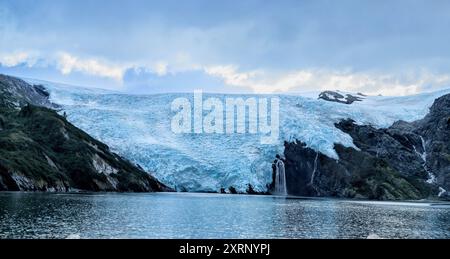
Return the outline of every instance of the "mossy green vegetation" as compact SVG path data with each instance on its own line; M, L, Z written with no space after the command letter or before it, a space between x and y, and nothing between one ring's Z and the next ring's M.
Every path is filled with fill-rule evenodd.
M354 173L350 175L349 185L344 192L344 197L353 198L362 198L378 200L416 200L430 197L432 192L435 191L433 187L413 177L408 177L403 175L392 167L383 159L365 153L359 152L351 148L346 148L339 145L338 149L341 155L347 159L354 158L352 161L357 161L357 164L347 165Z
M47 108L27 105L20 109L16 109L3 107L0 111L0 190L13 190L66 191L77 189L92 191L133 191L138 192L163 190L164 186L146 172L110 151L108 146L93 138L73 125L55 111Z

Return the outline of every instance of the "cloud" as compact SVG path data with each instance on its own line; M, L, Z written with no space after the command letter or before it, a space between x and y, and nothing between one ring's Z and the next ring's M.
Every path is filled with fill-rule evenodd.
M40 68L45 67L55 67L64 75L68 75L74 72L80 72L84 74L89 75L112 79L120 82L123 78L124 73L127 68L127 65L120 65L94 58L81 58L66 52L61 52L57 54L38 54L38 52L28 51L16 51L11 53L0 54L0 65L8 68L23 65L29 68L38 67ZM163 73L165 68L161 66L155 68L159 73Z
M59 53L57 60L57 66L60 70L62 74L66 75L71 73L74 71L85 73L91 75L113 79L117 81L122 81L124 73L127 68L124 66L106 63L93 58L83 59L74 56L67 53Z
M125 5L115 0L106 5L100 1L62 1L42 0L30 7L29 1L1 0L0 5L0 60L2 71L12 71L19 76L40 76L44 79L64 81L70 84L97 84L103 82L99 87L127 89L128 80L145 91L153 85L165 90L189 91L192 87L212 82L216 89L225 92L240 90L261 93L280 92L285 93L329 89L338 89L388 95L404 95L448 86L450 66L450 15L450 4L442 1L433 2L401 0L391 5L362 1L325 2L331 7L323 9L324 1L244 1L240 3L233 1L214 2L203 0L186 3L178 1L136 1ZM420 66L434 72L416 71Z
M23 65L29 68L55 68L63 75L67 76L73 73L78 72L86 75L110 79L118 82L122 82L126 71L129 69L144 70L149 73L153 73L159 76L165 76L169 71L169 66L167 62L160 61L156 62L148 62L148 64L142 64L135 62L114 63L103 58L93 57L83 58L67 52L47 53L41 53L30 51L17 51L10 53L0 53L0 65L7 68L18 67Z
M446 74L438 74L432 73L427 70L390 74L371 72L355 72L347 70L308 69L295 71L284 73L272 73L260 70L248 71L239 71L236 66L211 66L204 69L207 74L221 78L228 85L237 86L251 89L257 93L277 93L300 92L336 89L345 91L358 92L375 95L379 94L386 95L408 95L417 93L428 90L435 90L444 87L450 87L450 75Z
M194 90L201 89L205 92L210 93L248 93L252 92L251 89L240 87L235 87L230 85L226 85L221 79L207 74L200 68L195 68L188 69L184 68L180 69L177 67L169 66L167 74L162 75L157 73L146 68L135 68L127 70L124 77L124 82L125 90L130 93L141 94L170 93L178 93L182 92L187 93L192 93Z
M8 54L0 54L0 64L6 67L13 67L21 64L25 64L30 67L34 66L36 64L37 60L36 55L28 52L21 51L19 52L15 52Z
M204 88L212 92L296 93L311 91L332 90L340 90L354 92L361 92L372 95L408 95L426 91L436 90L450 86L450 74L431 72L427 69L403 71L396 71L391 73L370 71L355 71L351 69L300 69L288 71L278 71L263 69L242 70L236 65L202 65L191 63L188 57L179 58L174 61L124 61L119 63L98 57L81 57L68 52L48 53L43 54L36 51L18 51L8 54L0 54L0 62L3 67L25 66L31 69L35 68L53 68L63 76L74 76L81 75L113 81L116 88L131 89L135 92L184 92L194 88Z
M236 67L231 65L225 66L217 66L205 67L204 70L208 75L219 77L223 79L227 85L242 86L252 86L252 88L256 88L254 84L256 83L251 80L260 74L256 71L244 72L238 72Z
M168 64L165 62L157 62L154 67L154 71L155 71L157 75L162 76L166 75L168 71Z

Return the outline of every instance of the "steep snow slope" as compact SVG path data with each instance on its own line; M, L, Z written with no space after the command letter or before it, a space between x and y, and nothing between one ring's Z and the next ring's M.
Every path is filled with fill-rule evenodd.
M397 120L413 121L421 118L426 114L434 99L450 91L450 90L405 97L367 97L362 101L350 105L326 101L308 97L280 95L280 136L279 143L275 145L260 145L260 135L245 134L176 134L171 132L170 123L174 114L171 110L171 104L174 99L180 97L193 98L193 94L164 94L143 96L129 95L102 90L66 86L34 80L27 80L31 83L42 84L49 90L52 101L60 105L70 121L96 138L106 143L118 153L139 164L147 170L154 172L155 176L164 183L181 191L218 191L222 188L234 187L239 191L245 191L250 183L256 191L266 191L271 179L271 164L276 154L283 154L283 140L293 141L297 139L306 142L308 146L333 158L339 159L333 148L333 143L340 143L349 147L354 147L351 137L334 127L334 123L345 118L350 118L361 124L369 124L379 127L387 127ZM212 96L221 99L233 96L216 94L204 94L204 99ZM255 95L238 96L244 98L259 96Z

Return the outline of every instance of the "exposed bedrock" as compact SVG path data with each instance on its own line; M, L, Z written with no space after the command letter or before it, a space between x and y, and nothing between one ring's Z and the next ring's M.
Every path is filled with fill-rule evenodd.
M341 197L388 200L438 198L448 198L450 183L450 95L446 95L436 99L428 114L424 119L410 123L399 121L388 128L378 129L368 125L357 125L351 120L344 120L334 125L351 136L355 145L359 150L335 144L335 148L340 160L335 160L313 150L301 142L285 143L285 162L288 193L292 195Z

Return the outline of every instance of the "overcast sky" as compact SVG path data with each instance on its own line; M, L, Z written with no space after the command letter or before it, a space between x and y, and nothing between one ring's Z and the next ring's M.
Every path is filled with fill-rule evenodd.
M375 0L310 0L175 0L171 1L109 0L47 0L0 0L0 73L80 85L91 86L135 93L187 92L199 88L211 92L254 92L258 93L277 92L297 92L328 89L338 89L371 94L404 95L450 87L450 1L442 0Z

